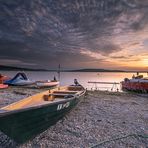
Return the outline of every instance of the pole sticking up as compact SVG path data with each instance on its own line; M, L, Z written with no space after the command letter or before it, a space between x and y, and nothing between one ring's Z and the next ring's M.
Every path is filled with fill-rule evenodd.
M60 83L60 73L61 67L59 63L57 72L58 74L58 79Z
M60 83L60 71L61 67L59 63L57 71L58 77L59 84ZM61 87L58 87L58 91L60 88ZM59 86L60 86L61 85L59 85Z

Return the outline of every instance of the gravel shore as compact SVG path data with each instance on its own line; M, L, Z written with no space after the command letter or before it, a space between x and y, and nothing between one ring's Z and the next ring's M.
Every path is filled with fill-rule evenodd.
M68 147L77 148L87 148L91 147L95 148L99 147L106 148L146 148L148 145L148 137L147 139L148 131L148 95L143 95L127 93L115 92L88 91L87 98L86 96L85 100L75 107L66 117L61 120L55 125L49 128L49 129L42 133L32 140L22 145L19 145L10 139L2 133L0 133L0 147L7 148L5 147L13 148L11 147L28 148L65 148L70 148ZM43 90L12 87L4 90L0 90L0 107L1 107L31 95Z

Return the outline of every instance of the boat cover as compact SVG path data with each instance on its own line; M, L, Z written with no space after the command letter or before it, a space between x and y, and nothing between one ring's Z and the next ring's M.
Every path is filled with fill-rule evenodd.
M12 85L16 85L20 86L33 84L35 82L33 82L27 78L26 74L24 73L17 73L12 79L8 80L5 81L4 84Z

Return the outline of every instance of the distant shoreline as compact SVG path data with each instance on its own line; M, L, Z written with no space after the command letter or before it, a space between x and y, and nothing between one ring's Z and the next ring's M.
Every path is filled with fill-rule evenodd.
M137 73L137 71L66 71L67 70L63 71L65 70L59 72L64 73L64 72L73 73L78 73L76 72L85 73L90 73L88 72L93 73ZM55 70L4 70L0 69L0 71L11 71L9 72L13 71L20 72L20 71L23 72L58 72ZM138 71L140 73L148 73L147 71Z
M120 70L116 70L102 69L93 69L89 68L91 69L83 69L69 70L60 70L60 72L108 72L121 73L119 72L126 73L134 73L138 72L143 73L148 73L148 71L132 71ZM26 68L16 67L10 66L6 66L0 65L0 71L37 71L42 72L40 71L45 72L55 72L59 71L55 69L47 70L49 69L38 69Z

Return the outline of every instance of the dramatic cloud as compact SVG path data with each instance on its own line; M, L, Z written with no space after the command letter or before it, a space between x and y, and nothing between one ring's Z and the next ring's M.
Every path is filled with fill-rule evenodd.
M53 68L60 63L66 68L98 67L113 68L120 67L120 60L123 59L131 58L131 61L139 59L141 60L142 56L140 58L135 56L130 57L130 55L136 54L146 54L148 51L148 46L147 42L148 36L148 1L146 0L92 0L28 0L30 1L22 0L17 0L13 1L7 0L0 0L0 54L1 64L15 65L32 67L39 66L47 68ZM119 63L113 66L113 63Z

